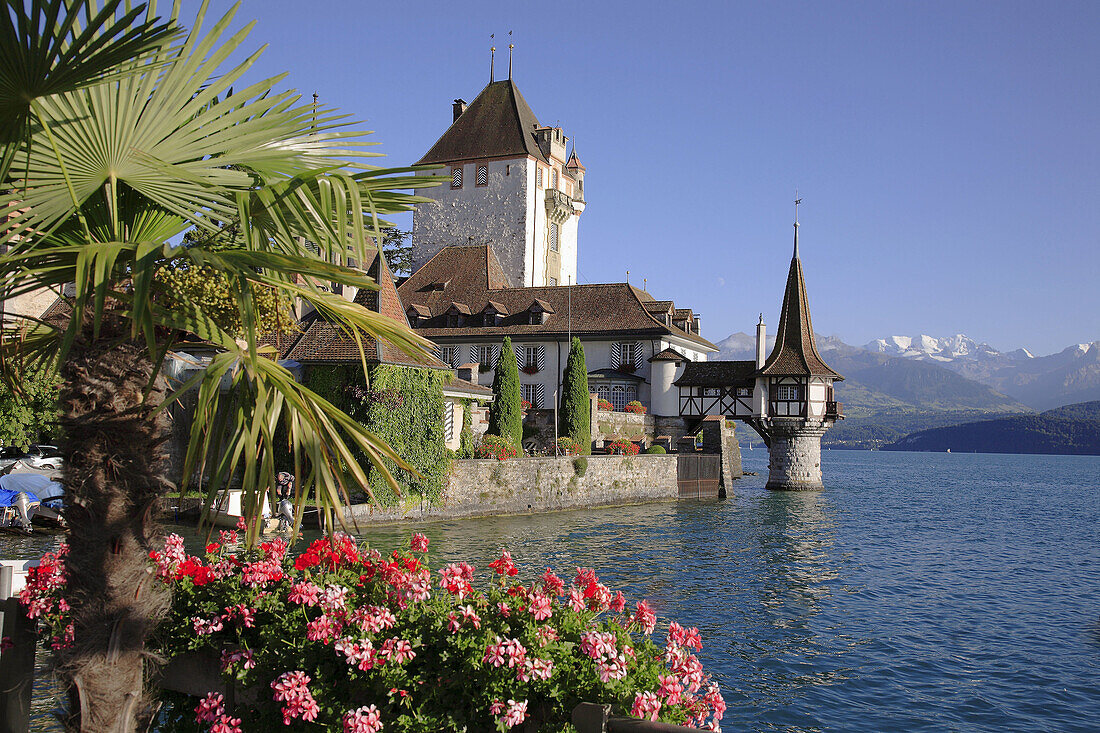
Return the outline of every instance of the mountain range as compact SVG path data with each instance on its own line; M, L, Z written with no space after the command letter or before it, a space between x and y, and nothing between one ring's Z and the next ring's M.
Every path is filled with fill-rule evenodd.
M1036 356L1026 349L1001 352L989 345L960 334L943 338L927 336L892 336L873 340L861 347L850 346L836 337L817 337L821 351L835 350L845 357L853 357L859 352L866 352L887 358L879 365L887 371L893 370L891 358L939 366L969 380L986 386L1027 408L1044 410L1063 405L1100 399L1100 342L1074 344L1055 354ZM716 358L751 359L755 353L755 338L744 333L736 333L717 343L722 350ZM769 338L768 349L770 353L773 339ZM948 402L956 396L944 395Z

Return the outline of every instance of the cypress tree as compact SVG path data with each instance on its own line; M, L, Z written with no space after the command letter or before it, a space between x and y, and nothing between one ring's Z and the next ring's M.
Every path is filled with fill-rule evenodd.
M583 454L591 454L591 411L586 362L583 347L579 339L574 337L570 348L563 380L559 418L560 422L559 429L560 435L570 437L580 445Z
M523 434L520 387L518 366L510 337L505 337L501 349L501 353L496 365L492 389L495 397L490 407L488 433L497 435L511 442L517 449L521 447Z

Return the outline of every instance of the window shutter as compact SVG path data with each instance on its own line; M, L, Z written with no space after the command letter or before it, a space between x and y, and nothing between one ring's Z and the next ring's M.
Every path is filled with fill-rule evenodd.
M538 408L542 408L544 404L544 384L534 384L534 396L533 407Z
M513 344L513 350L515 354L517 364L521 370L525 365L523 360L524 356L524 346L517 344Z
M611 368L618 369L621 364L621 344L617 342L611 344Z
M640 369L640 365L642 361L642 351L641 353L642 344L639 342L634 342L633 345L634 361L635 359L634 365Z
M499 362L501 351L501 346L492 346L492 368L495 370Z
M478 347L476 345L469 348L469 359L470 363L479 363Z
M536 366L540 372L543 368L544 364L544 356L545 350L543 345L538 345L536 351Z
M445 440L453 440L454 436L454 427L455 417L454 413L455 409L455 403L447 402L444 406L444 422Z

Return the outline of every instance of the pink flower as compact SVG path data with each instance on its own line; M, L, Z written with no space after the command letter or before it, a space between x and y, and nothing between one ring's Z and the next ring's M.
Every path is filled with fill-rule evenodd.
M254 588L261 588L272 582L277 582L283 578L284 574L280 561L272 559L265 559L244 564L241 573L241 584Z
M682 701L683 686L675 675L663 675L659 677L661 683L658 694L665 697L667 704L672 705L679 705Z
M500 602L497 604L497 608L499 615L506 618L510 616L510 608L506 602Z
M547 625L537 626L536 633L539 638L540 647L545 647L550 642L558 639L557 631L552 627Z
M526 649L518 639L505 639L501 646L504 653L507 657L507 664L510 668L518 666L522 666L526 658Z
M195 708L196 722L213 722L218 720L225 712L223 695L219 693L208 692Z
M651 692L638 692L635 698L631 712L631 715L639 718L647 718L652 721L656 720L662 704L655 693Z
M569 600L569 605L572 610L576 612L584 611L586 607L585 600L581 592L578 588L574 587L570 589Z
M236 604L236 605L225 608L224 620L234 622L238 627L245 628L253 628L255 620L255 611L244 604Z
M315 605L319 601L320 590L317 586L308 581L301 581L293 584L288 595L288 601L295 604L311 606Z
M712 683L702 697L703 701L714 711L714 720L721 720L727 707L716 683Z
M396 623L396 617L388 608L377 606L370 606L357 609L347 616L350 622L358 624L360 628L371 633L376 633L393 627Z
M221 530L219 533L219 538L222 545L238 544L239 540L236 531L230 530Z
M594 570L590 568L586 568L578 567L574 578L572 584L583 589L594 583L598 582L598 578Z
M301 670L284 673L270 684L275 691L272 699L284 703L282 710L285 725L290 725L291 721L298 717L309 722L315 720L319 713L319 708L307 685L312 679Z
M410 543L410 549L414 552L427 552L429 544L429 540L423 533L413 533Z
M348 591L346 587L334 584L329 584L321 593L319 597L318 602L321 608L325 613L332 614L344 610Z
M523 667L517 671L517 678L522 682L526 682L533 678L545 680L549 680L552 675L554 666L553 661L536 658L529 658L524 663Z
M441 570L442 579L439 587L456 596L461 600L473 592L471 581L473 576L474 568L466 563L452 564Z
M511 728L522 723L528 717L527 712L527 701L518 702L510 699L506 711L504 712L503 721L507 728Z
M473 625L475 629L481 629L481 620L472 605L467 605L460 608L463 621L468 621Z
M368 671L374 667L376 660L372 642L368 639L362 639L355 641L349 638L345 638L336 641L334 648L336 652L344 654L348 665L357 667L363 671Z
M498 668L505 664L505 652L500 637L497 635L495 643L487 646L482 662L490 664Z
M406 640L396 638L386 639L377 655L379 658L399 664L412 660L417 655L412 650L411 644Z
M220 662L222 671L226 671L234 664L241 662L243 669L251 669L255 668L256 664L253 658L253 651L245 649L235 650L237 651L222 650Z
M223 629L223 622L221 616L215 616L209 619L203 619L198 617L192 618L192 624L195 634L200 636L212 634Z
M535 620L542 621L551 617L553 613L550 598L541 594L536 591L531 597L531 601L529 609Z
M321 616L314 620L307 623L306 627L308 640L313 641L319 641L326 643L339 634L342 626L339 622L326 614L322 614Z
M243 516L238 519L236 526L237 531L245 531L248 529L248 525Z
M10 636L3 636L0 640L0 653L8 650L14 647L14 642Z
M655 627L656 623L656 615L645 600L637 602L637 612L631 616L631 621L638 624L643 634L651 634Z
M344 733L377 733L383 729L380 711L373 704L369 706L364 706L352 711L348 711L343 717L343 727Z
M505 709L505 705L500 699L495 699L490 706L490 713L495 716L499 715Z
M551 568L547 567L541 577L543 585L543 589L548 593L559 596L563 594L564 590L564 582L561 578L554 574Z
M617 591L614 598L609 605L610 610L615 613L620 613L625 609L626 601L622 591Z
M241 719L232 717L224 714L219 717L210 728L210 733L242 733L241 724Z

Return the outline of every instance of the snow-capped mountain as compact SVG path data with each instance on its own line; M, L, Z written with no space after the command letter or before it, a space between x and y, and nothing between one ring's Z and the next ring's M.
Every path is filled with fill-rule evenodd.
M962 334L942 338L938 338L922 334L918 336L892 336L874 340L862 347L870 351L908 358L947 362L961 359L977 361L999 360L1007 357L1012 359L1031 358L1031 354L1025 349L1019 349L1009 354L1002 353L985 343L980 343Z

